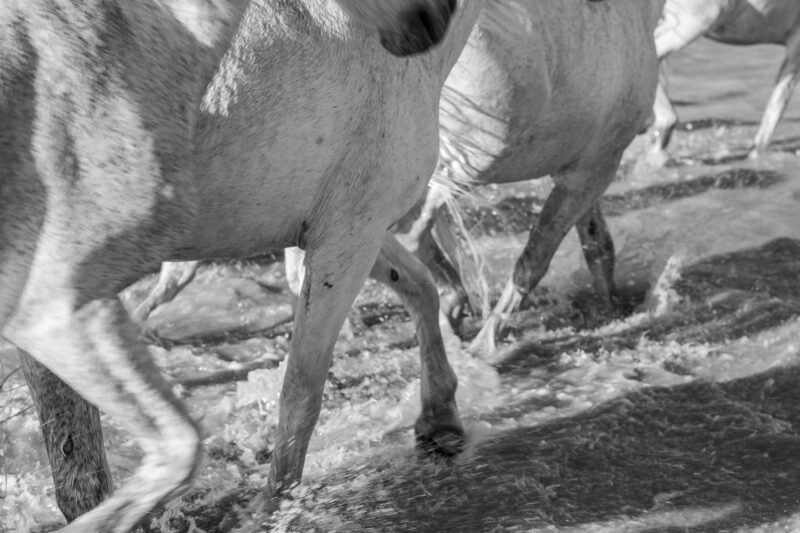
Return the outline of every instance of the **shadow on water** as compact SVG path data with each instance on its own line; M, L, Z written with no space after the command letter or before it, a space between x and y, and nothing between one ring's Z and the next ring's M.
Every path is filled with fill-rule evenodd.
M797 430L800 368L791 366L720 384L698 383L669 387L656 387L633 392L578 415L531 427L522 427L496 434L477 448L469 459L454 464L414 463L377 472L350 494L337 493L336 499L316 503L335 515L342 530L359 531L390 529L408 531L486 531L549 526L547 531L715 531L778 520L800 510L800 482L795 469L800 456L800 434ZM294 517L288 530L299 531L316 525L312 513Z
M784 323L800 315L800 286L797 282L797 274L800 270L800 241L781 237L756 248L711 257L686 267L674 288L680 301L671 312L608 334L572 334L542 340L534 338L525 339L508 347L498 356L496 366L501 373L525 373L569 350L581 350L592 353L636 348L643 337L655 342L714 343L756 334ZM593 313L572 311L566 316L534 317L529 314L521 316L512 327L518 331L532 330L531 321L560 326L587 326L583 318ZM637 297L641 303L645 287L637 287L627 295L629 307ZM585 294L574 295L574 306L591 301ZM598 320L608 322L612 317L602 317Z
M751 145L734 151L727 155L704 157L695 157L688 160L692 165L698 163L709 166L726 165L734 163L747 161L749 158ZM794 155L800 150L800 137L790 137L792 138L779 139L772 142L769 147L769 152L781 152ZM666 166L671 168L683 166L686 163L672 158L667 161Z
M690 132L693 131L723 127L727 128L748 126L752 127L760 125L758 121L710 117L683 122L678 122L674 128L678 131ZM693 105L693 103L673 101L674 105Z
M601 204L605 216L619 216L629 211L651 207L667 202L702 194L711 190L724 190L744 188L766 189L783 183L786 179L775 171L747 168L736 168L681 181L657 184L627 191L621 194L608 194L602 197ZM528 232L536 222L540 211L544 203L543 199L533 196L525 197L507 197L491 205L477 205L471 200L463 200L463 213L465 222L469 230L479 235L492 236L514 233ZM740 159L745 159L748 153L744 153Z
M496 429L512 419L511 429L500 430L470 446L464 456L451 463L411 460L406 451L400 458L384 451L358 458L358 462L328 476L294 502L296 512L283 512L276 519L286 531L304 531L311 528L347 531L483 531L534 530L562 532L695 532L740 531L742 527L795 520L781 530L796 530L800 504L800 476L796 473L800 454L800 375L795 344L790 357L766 357L763 336L785 327L784 339L796 339L796 328L788 321L800 315L800 286L795 282L800 268L800 241L783 237L746 250L713 256L686 267L674 288L681 299L669 313L604 335L596 332L518 343L498 366L508 390L501 404L479 417ZM637 380L619 362L622 351L635 352L643 336L660 345L656 364L673 377L663 386L636 389L619 385L621 380ZM574 380L580 388L595 380L597 389L616 384L618 393L596 402L587 409L559 409L559 394L526 394L534 384L552 390L559 380ZM585 364L568 378L559 354L582 351L596 354L605 350L606 363ZM665 356L665 346L699 346L707 347L699 359L705 372ZM753 361L740 362L731 344L713 344L745 335L756 339L739 349ZM724 356L740 370L724 371ZM525 416L549 409L553 415L536 417Z
M774 140L770 146L771 150L781 151L790 153L794 154L800 151L800 136L791 136L793 137L788 137Z

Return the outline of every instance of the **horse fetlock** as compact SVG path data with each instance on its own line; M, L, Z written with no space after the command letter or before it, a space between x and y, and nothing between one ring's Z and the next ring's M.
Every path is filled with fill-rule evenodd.
M321 393L311 393L312 398L308 399L294 400L288 396L282 396L280 418L277 440L273 450L268 485L269 495L279 495L284 494L299 484L301 480L308 444L319 414L321 402Z
M443 402L426 406L415 424L415 431L418 448L427 453L433 453L445 456L452 456L462 452L464 444L464 431L454 399L449 402Z
M467 351L477 357L487 358L493 355L496 350L496 338L500 333L502 329L502 320L498 317L492 314L486 321L484 325L477 335L470 344Z
M757 159L763 156L767 151L768 146L770 142L770 137L765 137L759 132L756 137L752 147L747 157L751 160Z
M293 439L288 442L278 442L273 452L270 473L268 479L268 496L282 496L286 494L300 483L305 459L305 452L307 448L307 441L305 446L300 445Z

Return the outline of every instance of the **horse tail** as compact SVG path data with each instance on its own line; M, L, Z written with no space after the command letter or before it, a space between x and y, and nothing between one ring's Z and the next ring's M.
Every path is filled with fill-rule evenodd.
M435 217L432 229L432 235L436 244L451 266L455 269L472 311L487 317L490 310L489 288L485 270L485 261L475 238L467 226L463 216L461 204L475 200L475 195L467 185L457 181L447 172L435 172L430 187L438 190L444 203Z

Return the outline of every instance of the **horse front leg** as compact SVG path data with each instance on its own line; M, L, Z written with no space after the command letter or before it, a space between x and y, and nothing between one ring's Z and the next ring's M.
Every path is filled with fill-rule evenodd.
M277 438L273 454L268 488L271 495L287 491L300 482L309 441L321 409L323 389L331 363L334 344L345 319L378 254L384 229L371 232L348 233L346 238L329 238L309 237L309 242L320 243L306 251L304 280L295 312L294 333L280 400Z

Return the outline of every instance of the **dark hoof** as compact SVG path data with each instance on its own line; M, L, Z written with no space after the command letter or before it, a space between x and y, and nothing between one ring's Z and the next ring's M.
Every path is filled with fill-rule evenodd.
M452 457L462 452L464 445L464 438L463 429L459 426L442 426L430 432L424 433L417 432L417 449L428 455L437 455L447 457Z

